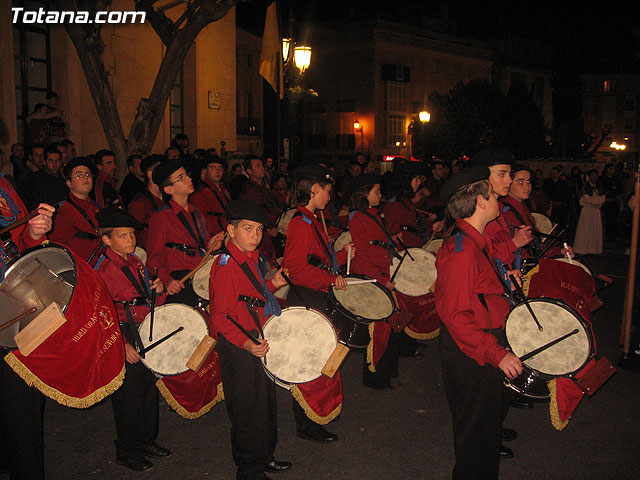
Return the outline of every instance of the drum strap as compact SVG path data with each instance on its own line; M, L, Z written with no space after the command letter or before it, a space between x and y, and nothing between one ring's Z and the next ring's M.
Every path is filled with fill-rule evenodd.
M146 189L148 188L145 188L139 192L148 199L152 207L154 212L158 210L159 207L156 204L153 194Z
M126 302L123 306L129 327L130 330L133 337L134 343L132 346L136 349L137 352L141 352L144 348L138 329L135 322L133 313L131 310L131 306Z
M206 182L203 184L213 193L217 200L221 208L224 209L226 205L230 199L225 191L223 191L223 197L227 200L223 202L222 198L219 195L217 191L213 188ZM224 227L220 217L224 217L224 213L208 211L207 214L217 217L217 221L219 225L221 230L224 231Z
M196 255L200 250L198 248L190 246L185 244L181 244L173 242L169 242L165 243L166 247L181 251L187 255L192 257Z
M76 226L74 226L75 231L73 235L73 237L77 238L93 240L99 239L99 238L96 234L88 232L85 231L80 229Z
M122 266L121 270L138 293L140 297L144 297L150 300L150 295L146 288L143 288L143 285L145 285L144 280L140 276L138 272L138 279L136 279L130 269L126 266Z
M516 208L508 202L503 200L503 204L510 209L517 218L519 222L520 221L522 225L527 225L527 224ZM534 249L528 246L526 247L529 252L531 256L535 256L535 254L539 251L540 247L540 241L538 236L534 236L533 241ZM531 218L529 224L533 226L532 230L535 234L538 230L535 226L535 223Z
M339 272L336 255L331 242L326 243L323 238L318 229L313 222L313 221L308 219L320 243L324 250L328 260L332 263L331 269L333 274L338 274ZM300 216L304 218L307 217L298 211L294 214L293 218Z
M371 219L383 232L387 238L389 243L387 244L374 240L370 242L373 245L380 246L387 249L391 254L393 256L397 258L401 258L397 251L395 247L395 243L392 237L381 222L373 215L365 211L361 211L364 215ZM378 242L380 243L373 243Z
M85 210L72 200L69 195L68 199L67 200L71 206L72 205L81 215L92 227L96 232L97 230L97 226L91 219ZM97 235L96 238L98 238Z
M406 225L402 225L402 229L406 231L420 235L424 241L427 231L427 227L425 222L421 215L414 208L413 212L403 199L400 203L409 213L414 215L416 224L416 227Z
M193 238L200 249L204 249L204 239L199 227L199 223L194 211L192 211L191 214L192 220L197 231L197 233L193 230L191 226L187 220L183 212L178 212L177 216L187 231L189 235Z

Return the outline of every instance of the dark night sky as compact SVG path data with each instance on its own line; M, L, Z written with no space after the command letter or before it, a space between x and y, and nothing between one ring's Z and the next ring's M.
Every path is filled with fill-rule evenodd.
M286 19L292 8L295 20L315 23L332 22L347 22L376 16L404 23L418 23L423 16L434 18L442 17L443 5L448 5L449 17L456 25L448 31L463 36L488 40L498 38L505 34L516 34L525 38L540 39L554 45L561 44L568 35L576 34L582 48L582 64L585 71L597 70L599 57L606 56L630 57L636 56L640 46L631 33L634 27L640 35L640 18L632 9L633 1L609 0L605 2L568 2L563 0L523 2L500 0L425 0L421 1L403 0L283 0L278 4ZM261 36L264 19L264 12L269 0L254 0L248 4L239 6L237 16L238 24Z

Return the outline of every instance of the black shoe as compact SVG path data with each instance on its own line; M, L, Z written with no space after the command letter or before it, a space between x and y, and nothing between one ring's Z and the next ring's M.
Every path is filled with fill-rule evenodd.
M513 398L510 402L510 406L514 408L521 409L533 409L534 406L532 401L526 398L522 397L516 397L518 398Z
M514 457L514 455L513 451L509 448L503 445L500 446L499 457L501 459L510 459Z
M517 434L516 430L508 428L502 428L502 441L504 442L508 442L516 439L517 438Z
M143 455L148 457L157 458L169 457L171 455L171 451L169 449L159 446L157 443L153 442L145 448L142 452Z
M333 442L338 441L338 436L335 434L328 431L322 427L316 429L299 432L296 434L299 438L312 441L318 443L329 443Z
M152 468L153 464L147 459L141 455L138 457L116 458L116 463L125 467L133 471L141 472L146 471Z
M280 461L273 459L265 465L264 470L265 472L274 473L279 473L287 470L291 468L292 463L287 461Z

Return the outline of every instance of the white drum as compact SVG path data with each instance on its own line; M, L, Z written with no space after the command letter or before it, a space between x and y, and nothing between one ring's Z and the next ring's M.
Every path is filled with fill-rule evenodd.
M444 239L434 239L427 245L423 246L424 249L436 255L440 247L442 246Z
M215 255L207 260L207 261L194 275L192 281L193 288L196 294L200 297L206 300L210 300L209 289L210 274L213 265L215 261L219 255Z
M352 242L352 237L350 232L348 231L343 231L337 238L334 244L334 248L335 252L337 252L341 250L345 247L350 243Z
M185 328L145 354L145 358L141 360L149 369L161 376L173 376L184 372L189 368L185 365L204 337L210 333L205 317L196 309L187 305L174 303L156 307L155 312L153 330L153 340L149 342L150 319L149 313L139 327L139 333L143 344L145 348L181 327Z
M143 264L146 264L147 257L147 253L145 249L141 246L137 245L135 248L134 254L141 260Z
M396 290L406 295L415 297L427 294L435 281L437 274L435 266L435 254L421 248L409 248L408 250L414 260L407 255L399 269L394 281L396 285ZM392 276L400 259L393 257L390 270ZM400 252L402 256L405 253Z
M276 226L279 233L286 236L288 226L296 211L297 210L292 208L287 210L283 212L276 222Z
M541 213L536 212L532 212L531 215L535 221L536 227L539 231L545 234L550 234L553 229L553 225L551 220L545 215Z
M313 309L307 310L303 307L290 307L283 310L280 316L272 316L268 319L263 327L264 335L269 344L269 351L262 360L266 372L277 384L286 389L290 389L292 385L311 381L321 376L321 370L337 345L338 341L337 335L329 319L321 313Z
M526 397L546 399L549 395L546 381L554 378L571 376L580 371L594 355L594 345L591 332L577 312L560 300L544 298L537 298L527 300L544 330L540 331L524 303L514 306L506 320L505 333L510 349L516 356L520 357L575 330L578 332L523 362L524 371L519 377L506 383L507 387Z

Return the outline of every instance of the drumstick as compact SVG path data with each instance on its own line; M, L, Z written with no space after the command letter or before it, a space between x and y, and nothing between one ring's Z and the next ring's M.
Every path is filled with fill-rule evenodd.
M153 339L153 334L154 318L156 299L156 289L153 289L152 294L151 303L150 322L149 341L151 342ZM158 268L156 266L153 271L153 282L157 279L158 272Z
M328 232L324 216L323 210L320 210L320 214L324 232L328 240Z
M144 358L144 354L145 354L151 350L167 340L184 329L183 325L177 328L177 329L163 337L157 341L142 349L139 353L141 354L142 358Z
M346 274L349 275L350 273L351 254L351 246L350 243L348 247L347 258L347 270Z
M537 326L539 331L543 331L543 327L539 322L524 293L521 287L518 283L513 275L508 276L510 277L512 283L515 287L518 292L523 298L523 302L534 320Z
M400 267L407 256L408 254L408 253L405 249L405 253L399 262L390 279L390 282L393 282L398 272Z
M214 252L214 245L212 245L206 252L203 258L199 264L191 271L189 272L183 277L179 280L178 279L179 283L183 283L197 273L198 270L204 266L209 259L208 257Z
M375 279L357 279L355 280L347 279L347 284L350 285L354 285L371 283L375 283L378 281Z
M24 312L16 317L10 320L1 326L0 327L0 331L1 331L7 328L11 325L21 320L30 314L34 313L37 309L36 307L33 307L28 310Z
M260 342L249 332L241 325L237 322L228 314L226 314L226 316L243 334L252 342L256 345L260 345Z
M568 244L565 241L563 244L565 250L566 250L565 254L568 261L571 265L573 265L573 261L570 255L569 250Z
M426 249L433 240L434 239L437 232L434 230L431 235L427 242L424 244L422 248L425 249Z
M103 248L104 244L100 241L96 247L91 254L87 261L88 264L92 264L91 263L93 259L99 251Z
M562 341L573 335L577 334L579 331L578 329L574 329L574 330L550 342L549 342L522 356L518 358L523 362L536 355L544 351Z
M36 210L21 218L12 224L0 230L0 235L2 235L20 226L34 218L38 215L40 211Z

